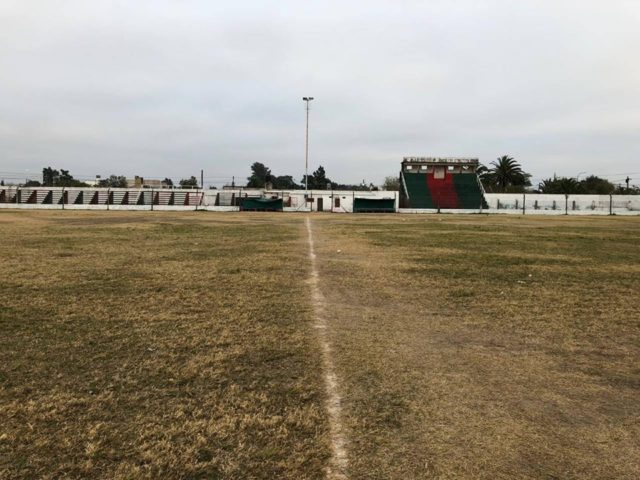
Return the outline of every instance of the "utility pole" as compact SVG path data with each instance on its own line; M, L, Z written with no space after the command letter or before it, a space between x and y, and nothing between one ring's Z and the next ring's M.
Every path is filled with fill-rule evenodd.
M204 189L203 176L203 170L201 170L201 189Z
M315 98L313 97L303 97L303 99L306 103L306 127L305 150L305 199L308 194L308 155L309 149L308 150L309 127L309 102Z

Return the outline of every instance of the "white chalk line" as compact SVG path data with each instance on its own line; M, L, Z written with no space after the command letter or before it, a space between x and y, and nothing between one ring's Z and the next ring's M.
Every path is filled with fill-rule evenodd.
M327 472L327 479L332 480L341 480L347 478L346 473L348 462L346 450L346 441L341 420L341 400L338 390L338 383L333 363L331 346L327 337L327 325L325 311L325 300L319 287L319 274L317 268L312 229L310 218L306 217L306 226L308 235L309 255L311 267L311 274L310 281L315 318L314 326L317 330L322 353L325 387L327 400L326 407L328 413L332 453L332 457Z

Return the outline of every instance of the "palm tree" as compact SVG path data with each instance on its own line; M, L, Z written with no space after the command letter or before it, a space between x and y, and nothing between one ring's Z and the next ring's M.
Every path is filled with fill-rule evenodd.
M539 185L539 189L542 193L549 194L576 194L581 192L581 185L575 178L567 177L554 177L555 178L544 179Z
M493 184L494 184L492 175L490 170L483 164L479 164L476 170L476 173L480 180L485 190L491 192L493 189Z
M504 191L512 187L518 187L522 188L530 185L530 180L531 175L523 171L521 165L509 156L505 155L490 163L491 167L487 173L488 180L500 191Z

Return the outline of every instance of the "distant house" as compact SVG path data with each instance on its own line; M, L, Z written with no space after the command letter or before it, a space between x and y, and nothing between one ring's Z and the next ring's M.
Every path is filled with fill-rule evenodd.
M127 179L127 188L152 188L156 189L169 188L171 187L163 180L151 179L144 179L143 177L135 175L134 179Z

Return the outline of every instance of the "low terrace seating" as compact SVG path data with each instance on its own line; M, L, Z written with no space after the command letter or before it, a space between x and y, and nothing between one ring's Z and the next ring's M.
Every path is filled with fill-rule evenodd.
M183 206L188 205L188 202L189 192L177 191L174 194L173 200L173 204L177 206Z
M230 206L234 205L235 199L235 192L222 191L217 194L217 205L222 206Z

